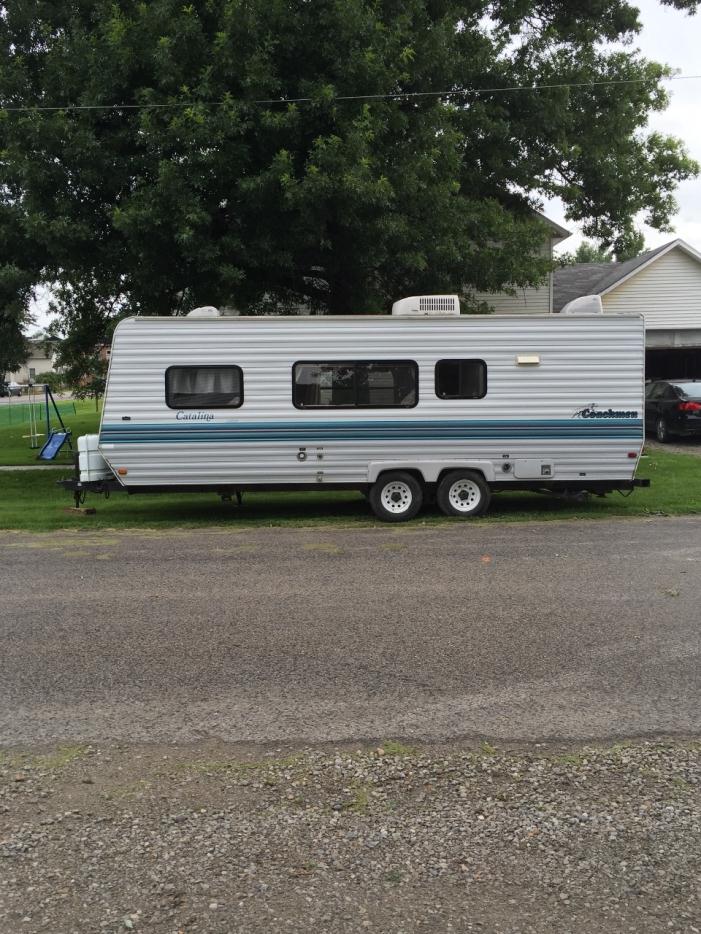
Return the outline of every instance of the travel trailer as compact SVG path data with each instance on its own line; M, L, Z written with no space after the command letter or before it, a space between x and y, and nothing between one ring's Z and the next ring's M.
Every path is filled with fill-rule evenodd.
M644 440L644 327L641 315L600 315L587 303L584 313L537 316L461 316L458 296L421 296L396 302L389 316L230 317L205 307L183 317L130 317L115 328L99 435L80 437L77 476L62 482L80 503L87 492L212 491L225 497L260 490L356 489L365 493L377 518L391 522L411 519L429 499L448 515L466 518L485 514L493 492L518 489L570 494L626 491L648 482L634 479Z

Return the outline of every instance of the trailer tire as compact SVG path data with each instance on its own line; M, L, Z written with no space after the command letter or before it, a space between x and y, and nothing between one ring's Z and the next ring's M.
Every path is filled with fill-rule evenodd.
M483 476L478 472L466 470L456 470L448 473L442 478L438 486L436 498L440 510L446 515L465 519L483 515L488 509L491 499L491 491Z
M402 471L390 471L379 477L370 490L368 498L372 509L379 520L387 522L396 522L407 521L415 517L423 504L423 492L422 485L412 474Z

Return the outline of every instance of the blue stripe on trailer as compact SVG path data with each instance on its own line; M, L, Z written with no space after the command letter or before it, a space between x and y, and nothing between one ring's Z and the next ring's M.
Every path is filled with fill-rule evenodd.
M237 422L194 424L184 422L135 425L104 424L100 434L100 443L118 444L252 442L290 441L311 443L319 441L397 440L568 439L594 438L642 440L643 422L639 419L594 419L587 421L576 419L531 420L408 420L372 421Z

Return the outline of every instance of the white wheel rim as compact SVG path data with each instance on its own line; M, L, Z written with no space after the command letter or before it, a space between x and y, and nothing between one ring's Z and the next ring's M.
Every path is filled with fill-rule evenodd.
M481 491L478 485L473 481L469 479L461 479L454 482L450 487L448 493L448 500L452 508L456 511L462 513L468 513L473 511L479 505L481 498Z
M393 514L400 514L408 511L413 502L413 495L411 489L406 483L399 481L394 481L385 485L382 490L380 498L383 508Z

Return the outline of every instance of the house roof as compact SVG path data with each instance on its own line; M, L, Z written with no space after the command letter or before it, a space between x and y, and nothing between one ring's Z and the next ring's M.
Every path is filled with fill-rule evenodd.
M553 241L558 243L570 237L572 233L545 215L540 212L537 211L533 212L553 230Z
M569 301L584 295L603 294L618 286L625 280L675 248L679 248L694 258L701 262L701 254L683 240L676 239L657 248L643 253L637 257L620 263L584 263L567 266L556 269L553 276L553 312L559 312Z
M40 330L27 336L27 340L31 343L48 343L53 344L59 342L57 338L49 337L45 331Z

